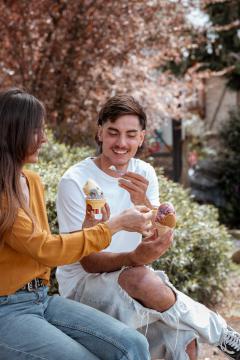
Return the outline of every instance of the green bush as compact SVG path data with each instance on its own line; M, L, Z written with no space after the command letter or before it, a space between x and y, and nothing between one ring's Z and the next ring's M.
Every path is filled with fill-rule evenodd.
M193 201L189 195L188 191L184 189L178 184L168 180L158 173L160 188L161 201L170 201L174 204L177 214L177 224L174 236L174 243L171 249L162 257L153 263L154 269L161 269L165 270L173 284L179 289L199 301L213 304L220 301L226 282L230 264L229 257L229 253L231 246L230 237L225 227L218 222L218 213L215 207L208 205L200 205Z
M55 204L56 196L57 186L62 176L67 169L74 164L93 154L94 150L89 147L70 147L63 144L60 144L55 141L51 132L48 132L48 143L44 145L41 151L40 158L39 162L35 165L30 167L34 170L39 173L43 182L45 186L46 196L46 201L50 226L52 233L58 233L58 228L56 210Z
M225 228L219 225L217 218L217 212L214 207L205 205L200 206L192 201L187 191L179 185L168 180L161 175L161 169L158 170L161 197L161 201L167 200L172 202L176 208L178 216L178 223L175 232L174 246L162 257L153 264L154 269L164 269L174 284L181 290L195 298L201 301L215 302L220 299L224 286L229 267L228 253L230 248L229 237ZM50 135L50 141L44 148L40 162L33 167L41 176L46 188L46 193L47 207L51 230L56 233L57 231L57 224L55 206L56 188L61 176L70 166L88 156L93 154L95 150L88 148L71 148L54 142ZM55 280L51 292L53 293L57 291Z
M219 209L220 221L233 228L240 228L240 206L239 208L240 200L240 146L239 142L240 136L240 107L234 111L230 112L230 117L223 126L220 133L220 138L223 144L221 153L219 154L219 158L221 170L221 173L219 185L224 196L224 204Z

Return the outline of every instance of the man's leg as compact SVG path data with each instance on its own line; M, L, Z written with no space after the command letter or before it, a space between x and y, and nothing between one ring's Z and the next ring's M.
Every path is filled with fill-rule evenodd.
M168 286L152 271L145 267L139 266L125 269L120 275L118 281L120 286L128 293L130 297L134 298L146 307L160 312L164 312L170 308L175 304L176 300L176 296L173 290Z
M140 328L138 330L147 337L149 344L152 359L179 360L186 360L193 359L197 358L197 348L193 340L196 340L197 336L194 331L190 330L177 330L170 327L161 321L155 321L155 322ZM191 344L194 344L193 348L191 348Z
M118 278L123 270L114 272L99 274L87 274L84 278L80 280L73 295L73 300L89 305L102 311L120 320L129 326L139 331L147 337L150 345L150 352L153 359L180 360L185 360L190 359L186 353L186 348L192 340L198 337L196 333L192 330L183 331L181 330L177 331L166 325L161 320L161 313L143 306L137 301L130 297L118 284Z
M217 346L229 356L235 359L240 359L240 335L233 330L228 328L226 322L221 316L177 290L169 282L166 276L161 272L154 272L145 267L137 267L133 268L129 268L122 272L119 277L119 284L131 297L136 299L145 306L160 312L162 321L173 328L185 330L190 329L194 330L200 336L201 340L210 344ZM188 350L192 352L193 343ZM176 294L176 300L173 300L173 294Z
M144 306L151 309L161 312L165 311L172 307L176 301L176 296L172 289L164 284L161 279L155 275L152 271L145 267L135 267L127 269L120 274L119 279L119 285L133 298L140 302ZM186 351L190 359L193 360L197 358L196 342L194 340L187 346Z
M162 313L162 319L167 322L169 326L181 328L184 330L193 329L198 333L202 340L211 344L217 344L219 341L223 332L223 329L227 327L225 320L220 316L203 305L195 301L186 295L180 292L169 283L167 277L163 278L163 272L155 272L145 267L136 267L134 268L129 268L122 272L119 278L119 284L130 296L136 299L145 306L153 309ZM161 278L157 275L161 274Z

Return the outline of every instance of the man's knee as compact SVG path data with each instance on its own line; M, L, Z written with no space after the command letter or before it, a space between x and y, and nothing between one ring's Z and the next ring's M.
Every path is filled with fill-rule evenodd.
M176 301L176 297L174 291L166 284L161 280L159 276L149 269L145 267L135 267L133 268L129 268L122 272L119 277L118 281L120 286L127 292L129 296L135 299L147 307L159 311L165 311L169 309Z
M148 273L150 270L143 266L137 266L139 267L128 268L123 271L120 275L118 281L119 284L126 292L130 293L138 291L140 289L144 286L144 282L146 281L146 277Z
M134 267L125 269L120 275L118 279L119 284L129 295L133 297L146 292L150 291L156 287L164 289L169 287L155 274L155 273L146 267L142 266L137 266L139 267Z

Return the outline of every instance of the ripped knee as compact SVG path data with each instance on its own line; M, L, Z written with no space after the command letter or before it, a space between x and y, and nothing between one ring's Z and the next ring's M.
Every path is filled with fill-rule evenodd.
M141 287L142 282L146 273L150 271L150 270L143 266L139 266L137 267L133 267L124 269L119 276L118 281L119 284L125 291L130 292L134 289L136 290L137 288Z

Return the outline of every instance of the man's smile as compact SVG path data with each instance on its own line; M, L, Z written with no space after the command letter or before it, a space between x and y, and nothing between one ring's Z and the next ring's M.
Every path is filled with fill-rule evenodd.
M111 150L116 154L120 154L121 155L129 153L128 152L128 150L113 149Z

